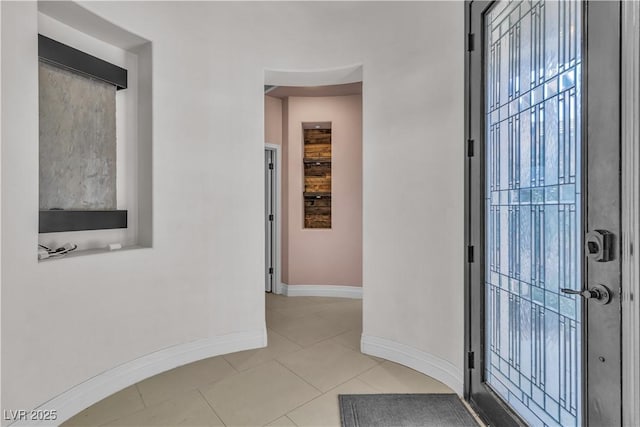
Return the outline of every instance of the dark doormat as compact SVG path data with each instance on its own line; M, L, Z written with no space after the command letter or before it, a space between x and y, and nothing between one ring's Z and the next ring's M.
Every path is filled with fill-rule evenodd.
M341 423L343 427L436 427L478 427L478 424L456 394L370 394L368 395L339 395Z

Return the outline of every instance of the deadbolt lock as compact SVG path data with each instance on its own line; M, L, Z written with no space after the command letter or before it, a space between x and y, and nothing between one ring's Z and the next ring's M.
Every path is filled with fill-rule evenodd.
M585 249L587 257L598 262L605 262L613 260L614 233L604 230L594 230L587 233L585 239Z

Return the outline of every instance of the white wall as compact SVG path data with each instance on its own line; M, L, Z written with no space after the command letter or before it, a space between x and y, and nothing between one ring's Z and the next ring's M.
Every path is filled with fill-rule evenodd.
M153 42L154 137L153 156L154 248L38 263L35 258L38 201L37 12L35 3L2 2L2 380L3 409L31 408L105 370L163 348L238 332L264 331L263 257L263 207L264 70L323 69L363 63L364 335L406 345L446 362L462 377L463 331L463 3L440 2L377 3L349 2L254 3L88 2L84 6L106 19Z

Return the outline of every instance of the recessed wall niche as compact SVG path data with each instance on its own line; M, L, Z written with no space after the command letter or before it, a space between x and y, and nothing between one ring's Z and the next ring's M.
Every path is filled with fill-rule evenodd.
M303 161L304 165L304 227L316 229L331 229L331 224L332 199L331 194L332 189L331 178L332 162L331 139L331 122L322 122L320 123L303 123L304 155Z
M39 34L39 186L40 232L75 231L88 229L127 228L126 213L116 211L116 90L127 88L127 70ZM119 222L107 218L121 218Z
M152 82L152 43L94 14L88 13L82 6L72 2L38 2L39 47L42 42L57 43L79 52L88 60L88 69L84 70L75 64L65 64L43 55L40 48L40 78L52 77L72 84L72 90L55 94L63 100L58 106L60 117L53 121L54 130L67 126L72 127L67 140L49 141L51 151L47 151L44 133L48 126L43 115L52 113L41 109L40 136L40 229L38 244L55 248L67 243L77 244L78 249L66 257L104 252L111 243L119 243L123 249L151 247L153 240L152 163ZM69 108L71 98L81 94L86 89L107 103L101 103L79 95L81 107ZM42 167L55 151L61 148L65 149L57 151L58 167L48 171ZM55 186L53 181L61 176L67 181ZM67 192L61 198L55 199L57 189ZM63 55L63 59L78 60L77 56ZM45 197L42 190L48 188L49 197ZM46 65L54 67L50 74ZM83 124L69 125L76 120ZM48 173L51 179L43 178ZM111 114L115 107L115 118ZM68 153L64 157L59 151Z

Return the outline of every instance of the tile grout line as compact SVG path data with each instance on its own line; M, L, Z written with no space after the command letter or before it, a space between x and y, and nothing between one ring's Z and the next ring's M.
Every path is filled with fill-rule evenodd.
M228 353L220 356L224 359L226 363L230 365L233 370L237 372L235 373L240 373L241 371L236 368L235 367L232 363L227 360L224 356L231 354L237 353L236 352L232 353ZM252 349L255 350L259 350L262 348L257 348L259 349ZM265 348L267 347L262 347ZM250 351L252 350L247 350Z
M294 411L311 402L326 395L330 391L355 378L359 375L369 371L379 365L379 362L372 359L371 360L375 362L375 365L351 378L337 385L326 392L319 389L304 378L283 364L277 357L272 360L274 361L282 366L304 382L308 384L321 394L291 409L283 415L280 416L269 422L270 423L275 421L283 416L290 420L293 424L297 426L297 423L288 416L290 414ZM266 327L299 346L302 348L278 357L281 357L299 352L307 349L315 345L328 341L354 329L348 328L337 333L336 334L311 344L308 346L304 346L295 340L272 328L267 323ZM323 320L329 320L320 316L315 313L311 313L308 317L315 316ZM354 351L354 350L338 343L335 344L350 351ZM284 313L278 312L278 314L286 315ZM300 318L306 317L308 316L300 316Z
M339 387L340 387L349 382L357 379L358 380L371 387L376 388L359 378L359 376L369 371L370 370L375 368L377 366L374 366L360 373L355 376L350 378L345 381L340 383L323 393L323 395L328 393L334 390Z
M283 415L286 416L297 426L297 424L287 415L316 399L321 397L325 395L326 393L316 387L305 379L276 359L273 360L282 366L304 382L308 384L315 389L320 392L320 394L310 399L291 409ZM277 419L281 417L275 418Z
M286 418L296 426L298 426L298 424L297 424L286 415L290 412L288 412L284 414L279 416L276 418L271 420L263 425L265 427L281 418Z
M275 360L280 357L295 353L299 351L306 349L288 338L280 334L275 331L271 330L273 333L286 340L297 347L301 347L291 351L285 352L263 361L259 363L254 366L250 366L244 369L240 369L235 367L225 356L225 361L231 365L236 371L236 373L241 373L246 372L252 369L257 368L265 364ZM269 346L257 349L249 350L248 351L260 350L264 350L269 348Z
M297 426L299 425L288 416L288 413L283 416L285 417L290 421L296 426Z
M357 375L333 387L325 392L321 392L322 394L313 398L310 400L301 404L294 408L288 411L285 415L288 418L295 424L298 425L288 416L293 412L298 409L318 399L323 397L337 388L355 379L359 379ZM373 388L378 389L369 384L361 380L364 384ZM363 372L360 374L367 372L375 367L375 366Z
M340 332L327 338L317 342L309 346L310 347L313 345L315 345L332 339L349 331L351 329L347 329ZM338 342L337 344L339 344Z
M213 356L212 358L220 357L232 368L234 372L230 373L230 374L216 380L211 381L203 384L198 385L188 390L185 390L184 393L186 393L193 390L198 390L196 391L200 392L200 388L204 387L208 387L221 381L227 378L231 377L240 373L231 363L224 358L224 355Z
M321 395L311 400L313 400L342 385L349 381L357 378L361 375L373 369L383 363L384 361L380 362L359 351L338 342L332 341L337 345L349 351L351 351L366 357L375 363L372 367L351 377L328 390L327 392L324 392L290 369L277 359L273 359L300 378L322 393ZM287 354L294 354L300 351L305 350L315 345L329 341L339 336L352 331L358 331L358 329L350 328L345 329L332 336L325 338L306 347L292 339L273 329L277 334L283 336L298 345L302 347L301 349ZM309 316L315 316L325 320L330 320L323 317L316 313L310 313ZM377 388L363 381L366 384L377 390ZM268 324L266 328L271 329ZM299 316L303 318L307 316ZM278 314L284 314L283 312Z
M279 364L287 370L306 383L322 394L324 394L324 392L299 375L295 372L289 368L277 359L272 360ZM312 400L319 396L317 396L312 399L310 400Z
M302 377L279 361L274 359L278 363L285 367L285 369L289 370L295 375L318 390L321 394L295 407L288 411L285 415L296 425L297 425L288 415L305 405L328 394L328 393L352 380L357 379L361 381L366 385L374 389L379 390L379 389L364 381L357 377L375 368L379 365L378 363L370 368L364 371L359 373L352 377L332 387L325 392L321 390L314 386ZM280 418L279 416L276 420ZM269 422L276 421L274 420ZM348 349L352 351L354 350Z
M242 372L242 371L236 368L225 356L229 355L230 354L234 354L235 352L233 353L229 353L217 356L214 357L221 357L227 364L231 366L231 367L235 372L234 374ZM258 349L252 349L255 350L260 350ZM247 350L250 351L252 350ZM215 380L214 382L216 382Z
M329 303L323 303L304 306L271 308L267 310L272 311L280 315L287 316L291 317L293 319L319 313L330 310L332 308L343 306L347 306L348 303L342 302L333 302ZM292 315L287 312L282 310L290 310L292 309L302 310L305 309L310 309L313 311L299 315ZM293 301L292 304L296 304Z
M112 420L102 423L97 425L101 427L103 426L107 426L116 422L126 417L131 416L144 411L155 405L148 406L144 400L136 382L134 385L140 397L143 404L143 408L130 412L121 413L118 417ZM113 395L109 396L110 397L116 394L120 393L119 391Z
M357 378L366 384L374 389L379 391L381 393L392 393L384 390L384 389L374 385L368 382L365 379L361 378Z
M268 332L267 333L271 332L272 333L278 336L283 339L287 340L288 341L292 344L298 347L300 347L300 349L303 349L304 347L287 337L275 330L269 327L269 325L267 325L266 328Z
M367 357L373 361L378 365L379 365L387 361L388 360L381 358L377 359L381 359L381 362L373 358L376 356L372 356L364 353L359 349L354 349L342 343L335 341L333 341L337 344L352 351L354 351L366 357ZM359 331L356 329L351 329L346 332L342 334L340 334L334 337L330 338L331 339L337 338L339 336L347 333L353 331Z
M351 329L346 329L348 330L343 330L334 335L328 336L330 337L323 338L319 341L313 342L307 345L306 346L301 344L293 339L277 331L276 331L279 335L284 336L284 337L298 345L304 349L311 347L314 345L321 343L336 337L343 334L344 333L349 331ZM322 319L325 320L327 319Z
M350 351L365 357L375 363L375 365L358 374L354 377L350 378L351 379L355 378L365 373L386 362L387 360L383 359L380 361L376 360L372 357L359 351L338 342L332 341L335 344L341 347L346 350ZM338 336L343 334L341 333L335 336L318 342L307 347L302 347L301 349L285 354L278 356L280 358L287 355L294 354L301 351L306 350L316 345L329 341ZM346 332L354 330L352 329ZM274 358L275 361L278 358Z
M223 424L226 427L227 424L224 421L220 415L216 412L211 403L204 395L200 389L196 389L197 391L207 404L208 406L217 417Z
M301 349L306 349L318 344L325 342L334 338L347 332L352 329L346 329L348 330L343 330L334 335L321 339L320 341L314 342L306 346L304 346L301 344L289 338L287 339L289 339L297 344L303 348ZM327 319L322 319L325 320Z
M148 406L141 392L139 386L138 388L138 383L135 383L134 385L138 394L139 395L144 407L147 408Z
M201 384L193 386L186 388L180 392L173 395L166 396L162 399L150 405L147 405L137 385L138 383L135 384L137 389L139 392L145 406L145 408L157 406L158 405L172 400L182 395L184 395L192 391L196 390L200 393L200 388L204 387L208 387L213 385L225 379L238 374L241 373L230 364L222 355L214 356L213 357L194 362L193 362L173 369L179 369L204 360L220 357L235 371L221 378ZM157 375L149 378L153 378L157 376L161 375L172 370L168 370Z
M361 373L357 376L358 379L367 385L380 392L381 393L386 393L386 391L382 388L376 386L367 381L363 378L359 377L371 371L376 368L380 367L383 364L387 362L387 360L382 361L384 362L380 362L371 368Z
M330 337L322 338L320 341L314 342L306 346L303 345L292 338L272 328L267 324L267 329L270 329L274 331L279 335L291 341L297 345L301 347L301 349L305 349L317 344L327 341L350 331L355 329L349 328L345 329L338 332L334 335L328 336ZM323 318L318 316L321 320L327 321L328 319ZM312 316L316 314L311 314ZM300 318L305 317L305 315ZM295 319L298 320L300 319Z
M135 383L134 385L137 392L143 404L143 408L127 413L123 413L115 419L99 424L99 426L106 426L113 423L118 421L128 416L130 416L136 414L145 410L149 408L140 391L138 385L138 383ZM122 390L110 396L108 397L110 397L121 392Z
M373 366L338 384L333 387L325 392L323 392L323 395L328 393L345 384L350 381L356 379L362 382L366 385L377 390L381 390L380 389L367 382L360 378L359 377L372 370L379 366L379 363L376 362L376 365Z

